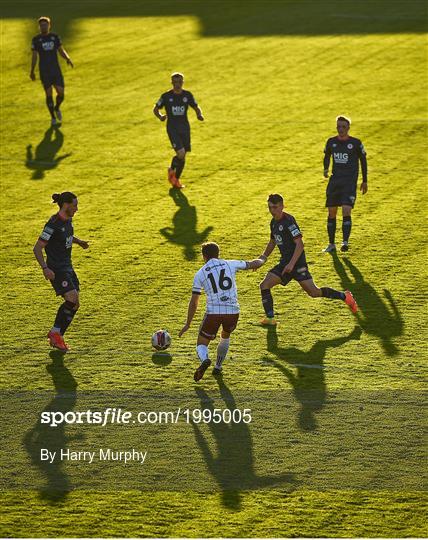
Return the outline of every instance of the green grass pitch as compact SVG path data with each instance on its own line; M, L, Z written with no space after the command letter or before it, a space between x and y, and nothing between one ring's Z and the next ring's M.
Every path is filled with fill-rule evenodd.
M2 2L1 123L1 214L2 396L23 396L38 390L42 402L2 416L2 449L1 536L213 536L426 536L423 429L426 382L426 237L427 109L426 4L417 0L185 1L80 1L72 2ZM140 395L130 406L138 411L148 393L183 398L192 406L251 406L258 411L248 429L171 428L172 438L164 443L173 454L170 487L161 478L171 456L149 462L143 471L160 476L147 487L119 463L111 466L104 484L101 470L84 464L59 464L53 473L37 464L36 449L44 441L36 417L48 405L61 407L54 395L65 391L64 410L80 410L99 391L111 396ZM280 323L276 336L255 325L262 314L258 284L277 253L262 270L238 275L241 316L220 386L208 373L196 390L191 376L196 365L194 345L203 302L191 330L179 341L177 334L185 320L192 278L201 263L199 247L207 239L219 242L224 258L254 258L268 242L267 194L279 191L303 230L307 256L316 284L353 290L361 309L355 318L342 303L309 299L295 283L273 292ZM90 251L74 248L73 262L81 282L81 308L67 336L72 349L62 362L48 351L45 335L58 305L31 252L45 220L54 212L50 194L70 189L79 195L79 211L74 220L76 235L91 242ZM369 194L356 200L350 254L333 257L320 253L326 242L322 153L325 140L335 133L334 117L343 112L353 119L351 134L363 140L369 159ZM157 97L169 87L169 73L182 70L207 119L199 124L190 110L193 148L182 177L187 189L173 197L165 176L171 153L164 126L150 112ZM29 81L30 39L36 33L35 18L49 14L76 66L73 71L62 63L67 88L62 129L51 131L40 82ZM72 426L57 432L57 445L82 448L104 432ZM167 327L173 336L170 357L154 357L149 338L158 327ZM114 432L118 445L139 444L134 429ZM38 487L24 486L26 479L36 478ZM269 477L285 479L269 486Z

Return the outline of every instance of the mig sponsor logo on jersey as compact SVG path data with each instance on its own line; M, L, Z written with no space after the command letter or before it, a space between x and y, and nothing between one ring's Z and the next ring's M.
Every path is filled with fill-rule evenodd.
M44 42L42 43L42 47L44 51L48 51L53 50L55 45L53 40L48 42Z
M333 153L333 158L336 164L337 163L344 164L348 163L349 155L348 153L336 152Z
M174 106L173 105L172 110L173 115L179 116L180 115L184 115L185 113L185 106Z
M282 245L283 243L282 236L278 234L274 235L275 237L275 241L277 245Z

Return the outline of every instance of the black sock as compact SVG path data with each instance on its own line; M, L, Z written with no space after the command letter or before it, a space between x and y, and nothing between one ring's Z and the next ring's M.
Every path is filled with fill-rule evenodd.
M185 165L185 160L178 159L178 164L176 167L176 178L179 179L181 175Z
M177 168L179 160L177 156L174 156L172 159L170 168L171 167L175 172Z
M60 333L63 335L72 321L76 312L73 308L74 308L75 304L71 302L65 301L59 308L54 323L54 327L60 328Z
M343 237L343 241L348 242L350 236L352 225L352 221L351 216L345 216L344 218L343 216L342 227Z
M56 98L56 102L55 109L57 110L59 109L61 104L64 100L64 96L62 95L57 95Z
M324 297L331 299L345 300L345 293L333 289L329 287L321 287L322 295Z
M335 243L336 223L336 218L331 218L329 217L327 221L327 230L330 244L334 244Z
M55 118L54 110L54 106L53 97L51 96L46 96L46 103L52 118Z
M265 313L268 318L273 318L274 316L274 311L273 298L270 289L263 289L261 290L262 302Z

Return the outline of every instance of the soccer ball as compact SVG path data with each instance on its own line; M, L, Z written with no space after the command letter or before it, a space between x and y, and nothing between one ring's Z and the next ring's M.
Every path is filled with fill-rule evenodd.
M156 350L164 350L168 348L170 346L171 342L171 337L167 331L165 330L157 330L153 335L151 339L152 345Z

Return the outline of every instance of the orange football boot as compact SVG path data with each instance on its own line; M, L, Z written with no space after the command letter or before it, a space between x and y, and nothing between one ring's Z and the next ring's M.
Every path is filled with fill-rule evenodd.
M60 333L56 332L50 331L47 336L49 340L51 346L65 352L69 350L69 349L68 345L64 342L64 338L63 337Z
M346 292L345 290L345 302L349 307L354 314L357 313L358 309L358 307L357 303L352 294L348 289Z
M168 179L172 186L176 187L177 180L176 178L174 169L170 168L168 168Z
M277 321L273 318L266 317L260 321L259 325L267 327L268 326L277 326Z

